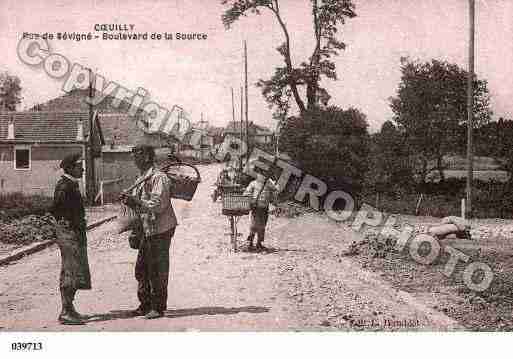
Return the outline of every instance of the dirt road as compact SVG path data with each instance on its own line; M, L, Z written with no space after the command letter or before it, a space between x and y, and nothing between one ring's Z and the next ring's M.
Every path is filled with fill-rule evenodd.
M271 218L266 244L271 250L267 253L230 252L227 218L221 215L220 203L212 203L210 196L219 165L201 167L203 180L192 203L180 201L174 203L180 222L171 246L171 274L169 290L168 310L163 318L152 320L131 317L128 311L137 307L136 282L133 275L136 252L128 247L126 235L113 235L114 223L109 223L89 232L89 255L94 290L78 292L76 307L83 313L91 316L85 326L61 326L56 321L59 309L58 278L60 260L57 248L53 247L7 266L0 267L0 330L97 331L145 331L228 330L247 331L282 330L453 330L460 327L454 320L430 308L418 298L392 288L378 274L364 270L350 258L338 255L358 236L344 224L334 223L322 215L312 214L294 218ZM238 224L243 233L247 233L248 220L245 216Z

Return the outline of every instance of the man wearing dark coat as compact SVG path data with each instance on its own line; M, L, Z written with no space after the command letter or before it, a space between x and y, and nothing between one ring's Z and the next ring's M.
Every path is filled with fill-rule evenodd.
M73 154L65 157L59 165L65 171L55 188L52 213L58 222L57 241L61 255L60 290L62 305L62 309L58 319L61 324L74 325L84 324L83 317L75 309L73 302L77 290L84 290L91 289L90 271L88 262L85 211L81 194L79 190L79 182L84 171L80 154Z

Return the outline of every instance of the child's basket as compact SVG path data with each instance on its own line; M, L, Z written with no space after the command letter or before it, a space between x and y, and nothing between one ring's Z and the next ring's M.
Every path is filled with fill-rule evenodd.
M227 193L223 196L222 211L222 215L233 216L241 216L246 215L250 213L252 197L246 195L234 193Z
M161 169L172 180L172 188L171 197L188 201L191 201L196 191L198 185L201 181L200 173L196 167L190 164L182 162L177 163L172 163L164 165ZM195 174L186 173L191 172L191 168L194 170Z

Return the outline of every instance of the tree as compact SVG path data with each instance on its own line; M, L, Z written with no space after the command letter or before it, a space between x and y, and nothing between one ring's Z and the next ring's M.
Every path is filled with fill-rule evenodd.
M5 111L15 111L18 104L21 103L21 92L20 79L16 76L11 75L7 72L2 72L4 73L0 73L0 110Z
M324 180L330 190L337 187L352 192L360 192L367 169L367 158L369 151L369 136L367 130L368 125L364 114L358 110L353 108L343 110L335 106L331 106L325 109L316 109L306 112L303 116L295 117L289 117L284 123L279 148L280 152L286 152L296 161L303 172Z
M394 112L394 120L400 131L404 132L409 152L417 163L415 167L423 184L429 172L434 169L438 169L442 181L444 180L443 169L443 156L448 153L461 151L461 145L465 144L463 126L467 121L467 72L456 65L434 59L429 62L412 61L407 58L401 58L401 67L402 75L397 96L390 99L392 111ZM490 98L486 80L479 80L475 76L474 81L474 128L481 126L489 121L492 113L490 109Z
M498 121L491 122L483 126L478 129L475 143L476 147L476 154L493 158L497 161L502 164L502 169L507 171L509 175L509 184L513 186L513 120L507 119L500 117Z
M404 136L396 127L392 121L386 121L382 126L381 131L372 136L370 160L370 168L366 178L368 189L378 193L386 192L395 193L410 188L412 184L412 174L404 141Z
M274 74L270 79L258 81L257 85L262 88L262 93L271 108L275 108L274 117L278 119L285 119L290 108L290 98L293 97L301 115L318 107L320 103L327 107L330 96L325 88L319 87L322 77L337 80L335 64L330 58L337 55L339 51L345 49L345 44L337 39L337 26L345 23L345 18L353 18L357 15L354 11L355 7L350 0L311 0L313 30L315 45L310 57L298 66L293 66L290 42L290 34L284 21L280 8L279 0L222 0L222 5L230 5L222 16L223 23L228 30L241 16L245 16L249 13L260 14L262 9L268 11L275 17L281 28L284 36L284 41L277 49L283 58L285 66L277 67ZM306 100L306 105L301 93L299 88L305 88Z

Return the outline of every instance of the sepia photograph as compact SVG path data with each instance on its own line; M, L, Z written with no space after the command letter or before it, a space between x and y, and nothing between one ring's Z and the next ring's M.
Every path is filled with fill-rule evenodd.
M434 333L509 332L513 327L513 0L235 0L0 0L0 185L0 334L32 333L32 338L57 332L97 332L252 333L257 343L263 333L395 333ZM7 338L6 353L47 350L45 340Z

